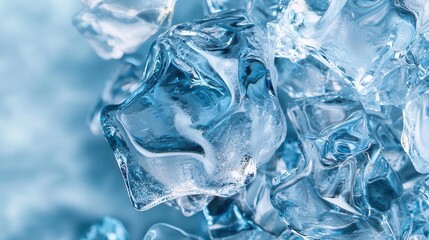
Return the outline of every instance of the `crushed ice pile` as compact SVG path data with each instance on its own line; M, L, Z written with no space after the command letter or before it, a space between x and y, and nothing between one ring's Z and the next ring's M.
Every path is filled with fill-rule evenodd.
M139 210L146 210L163 203L178 209L187 217L203 210L210 239L429 239L429 176L429 132L429 2L422 0L203 0L206 17L171 26L174 5L186 4L186 0L84 0L85 9L74 18L75 26L89 41L99 55L106 59L120 59L121 64L109 82L92 114L91 129L96 133L102 131L114 152L132 203ZM92 227L84 239L128 239L124 227L114 219L107 218ZM143 239L203 239L161 222L150 229ZM144 48L150 52L144 57Z

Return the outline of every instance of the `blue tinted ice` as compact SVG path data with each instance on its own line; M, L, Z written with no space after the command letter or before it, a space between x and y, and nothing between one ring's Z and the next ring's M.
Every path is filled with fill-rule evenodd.
M402 109L394 106L390 106L386 107L382 107L380 112L368 112L369 124L374 131L374 135L383 146L382 156L386 159L401 180L402 184L407 184L421 176L416 171L410 159L402 147L401 142L401 134L403 127Z
M102 108L107 105L112 104L119 104L131 95L141 85L142 67L129 63L124 62L118 67L114 73L107 82L102 94L96 105L92 110L89 117L89 124L91 131L95 134L101 134L100 117L100 113Z
M144 237L143 240L193 240L203 240L203 238L201 237L189 234L180 229L165 223L160 223L152 226L148 231Z
M425 0L403 0L398 2L404 5L403 6L412 12L416 16L417 26L417 31L420 33L427 33L429 30L429 2Z
M271 26L275 29L278 45L278 53L287 57L299 55L290 50L302 51L313 55L352 83L358 92L366 98L365 106L375 109L380 105L392 104L400 105L410 89L419 79L417 66L421 65L421 55L415 53L420 50L409 50L417 39L415 19L412 13L399 6L399 1L365 0L360 1L348 0L314 1L302 0L291 0L281 21Z
M208 221L209 231L212 238L217 239L297 239L301 239L298 236L292 233L273 206L270 200L272 181L277 182L273 178L287 172L293 172L301 161L302 155L296 149L298 146L296 142L289 143L285 141L280 148L269 162L261 166L254 181L246 186L245 190L235 196L228 198L216 198L209 204L204 213Z
M257 164L268 161L285 137L285 121L272 85L271 73L273 65L273 55L269 48L266 32L253 23L244 11L233 11L210 16L210 18L186 23L175 26L159 37L152 47L143 77L143 83L136 92L119 105L109 105L104 108L101 119L103 131L114 152L124 178L131 200L136 208L144 210L166 201L189 195L206 194L221 196L229 196L235 194L255 177Z
M257 19L261 22L264 23L278 19L281 15L283 10L285 7L285 0L203 0L206 13L214 13L222 11L230 10L235 9L242 9L246 10Z
M109 217L104 217L102 221L99 222L92 225L88 232L80 239L82 240L127 240L128 238L128 234L124 226L116 219Z
M176 0L146 0L142 1L134 0L83 0L85 7L74 19L74 24L79 31L88 39L91 45L101 58L108 59L119 59L125 54L129 54L138 50L139 46L156 33L162 26L169 25Z
M287 172L280 177L273 189L272 200L274 206L292 229L305 236L316 238L341 239L348 238L369 239L388 239L405 237L410 231L410 220L408 211L402 198L403 190L400 180L380 153L382 148L369 125L367 116L362 106L359 102L330 95L326 96L309 98L294 101L289 107L288 114L301 141L303 158L296 170Z
M410 158L417 171L421 173L429 173L429 96L429 82L425 81L418 85L408 99L403 111L404 124L403 129L401 142L404 149Z
M406 195L407 202L409 210L411 214L413 221L412 239L429 239L429 181L428 177L426 177L416 183L414 187L409 190Z

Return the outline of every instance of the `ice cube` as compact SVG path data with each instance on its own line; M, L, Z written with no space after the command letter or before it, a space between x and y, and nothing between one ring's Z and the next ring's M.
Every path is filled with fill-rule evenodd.
M136 92L119 105L109 105L104 108L101 119L104 134L113 149L125 181L132 203L137 209L146 210L163 202L188 195L205 194L221 196L230 196L238 192L255 177L257 164L268 161L285 137L285 120L272 85L271 73L273 66L273 54L269 47L266 32L252 21L244 11L230 11L211 16L206 19L189 22L175 26L159 37L153 46L143 77L143 83Z

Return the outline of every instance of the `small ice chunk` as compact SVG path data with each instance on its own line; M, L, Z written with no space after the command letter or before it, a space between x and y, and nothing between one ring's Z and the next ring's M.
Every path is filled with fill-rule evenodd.
M153 225L148 231L142 240L196 240L203 240L203 238L198 236L189 234L178 228L164 223L160 223Z
M127 240L128 238L128 234L125 228L122 224L121 222L116 219L107 216L103 218L100 222L98 222L91 226L91 227L87 233L80 239L82 240Z
M173 10L176 0L146 0L142 1L132 0L84 0L83 2L86 6L83 10L76 15L73 22L75 26L87 39L99 56L105 59L119 59L125 54L129 54L137 51L141 44L159 31L159 29L170 24Z

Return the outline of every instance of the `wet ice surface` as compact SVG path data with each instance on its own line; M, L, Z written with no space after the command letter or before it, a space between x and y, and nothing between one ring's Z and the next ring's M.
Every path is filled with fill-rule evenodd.
M230 196L237 192L253 179L256 173L256 165L268 161L285 136L285 121L272 85L271 78L273 55L265 45L268 41L265 32L253 22L244 11L231 11L175 26L159 37L151 49L143 76L143 85L120 105L108 105L103 110L101 120L104 133L114 152L123 175L132 201L136 208L145 210L166 201L187 195L204 194L223 196Z

